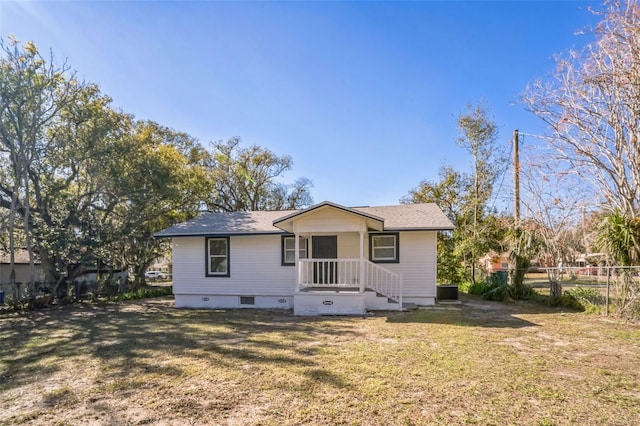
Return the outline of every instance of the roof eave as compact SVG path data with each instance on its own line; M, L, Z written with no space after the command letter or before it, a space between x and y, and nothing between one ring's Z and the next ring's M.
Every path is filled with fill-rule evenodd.
M396 232L403 231L452 231L455 229L452 227L391 227L387 228L385 227L384 231L392 231Z
M221 236L237 236L260 235L278 235L285 234L287 231L277 230L272 231L254 231L232 232L223 232L219 231L203 232L183 233L179 233L163 234L157 233L152 236L159 239L163 238L186 237L196 237Z

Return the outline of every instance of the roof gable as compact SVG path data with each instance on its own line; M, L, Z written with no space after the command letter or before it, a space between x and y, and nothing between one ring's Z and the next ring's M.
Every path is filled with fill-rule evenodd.
M293 222L304 218L308 216L316 215L321 211L332 210L336 213L342 213L348 215L352 215L365 221L366 225L369 229L382 230L384 229L384 219L369 213L350 208L334 203L327 201L308 207L308 208L296 211L274 221L273 225L287 232L293 232Z

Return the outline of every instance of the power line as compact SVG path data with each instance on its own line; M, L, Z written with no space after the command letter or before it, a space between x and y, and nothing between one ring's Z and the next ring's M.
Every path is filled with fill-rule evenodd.
M502 172L502 177L499 185L492 198L491 210L493 210L495 207L497 200L498 194L500 194L501 193L507 171L510 167L512 159L513 148L513 144L510 144L510 149L509 154L507 157L507 165Z

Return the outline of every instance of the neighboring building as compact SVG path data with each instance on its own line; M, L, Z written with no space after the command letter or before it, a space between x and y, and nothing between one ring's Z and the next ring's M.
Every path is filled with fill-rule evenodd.
M576 258L575 262L575 266L579 267L598 266L602 266L606 265L607 257L607 253L585 253L583 254L579 254Z
M28 250L22 248L14 250L14 265L16 276L16 282L21 283L25 283L30 282L31 279ZM0 284L6 284L10 283L11 270L10 259L10 252L0 250ZM40 261L36 259L34 262L35 271L34 280L36 282L40 282L44 280L44 273Z
M453 229L453 225L435 204L421 204L348 208L328 201L301 210L218 213L207 214L157 233L156 238L172 238L173 286L176 308L240 308L245 307L294 309L295 315L358 314L375 309L401 309L403 302L429 306L436 301L436 235L438 231Z
M509 259L507 253L499 254L492 251L487 254L479 259L479 262L482 266L486 274L489 275L496 272L503 271L507 271L509 268Z

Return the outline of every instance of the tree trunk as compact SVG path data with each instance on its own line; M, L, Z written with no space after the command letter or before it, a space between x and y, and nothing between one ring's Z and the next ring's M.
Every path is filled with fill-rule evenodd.
M527 257L513 252L512 257L512 261L510 262L509 279L509 296L516 300L522 300L526 295L526 287L524 284L524 279L527 269L530 264L530 259Z
M9 216L9 233L10 277L9 281L12 289L13 290L14 304L18 302L19 292L16 283L15 260L15 236L14 232L15 226L15 219L17 199L17 186L18 185L14 184L13 191L11 199L11 206Z
M34 256L32 244L30 212L30 200L29 202L30 193L28 175L28 167L26 164L23 171L24 177L25 198L24 221L24 227L29 260L29 293L31 298L35 298L35 271Z
M138 289L145 285L146 285L146 281L145 272L148 266L149 265L143 264L145 265L136 265L134 268L134 273L135 275L133 285L131 290L133 291Z

